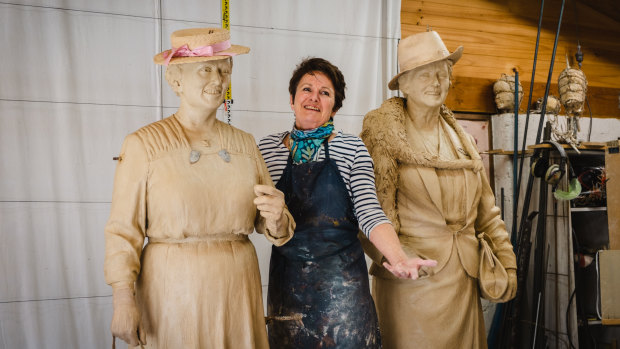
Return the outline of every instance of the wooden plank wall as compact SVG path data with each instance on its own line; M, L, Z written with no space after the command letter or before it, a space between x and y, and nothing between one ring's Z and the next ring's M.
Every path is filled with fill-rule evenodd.
M525 94L520 110L525 113L532 72L540 7L540 1L524 0L401 0L401 38L416 33L426 31L428 25L439 33L451 53L460 45L464 46L464 55L454 67L453 75L454 81L446 103L455 111L496 114L492 88L493 83L504 73L512 75L512 69L517 68ZM564 12L549 93L559 97L557 83L559 74L566 66L566 54L575 67L574 55L577 50L577 36L581 44L584 59L582 68L588 80L588 97L594 117L609 117L620 118L620 24L620 11L608 16L579 1L567 0ZM543 96L548 75L561 5L561 0L545 0L532 103ZM613 0L609 0L612 8L618 9ZM586 108L582 116L590 116Z

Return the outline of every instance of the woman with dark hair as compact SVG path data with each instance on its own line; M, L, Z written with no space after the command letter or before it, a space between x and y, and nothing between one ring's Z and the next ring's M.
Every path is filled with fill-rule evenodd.
M285 245L272 248L268 295L268 327L269 343L272 348L380 348L381 344L374 304L370 295L367 268L363 251L357 236L359 228L386 257L385 267L397 277L415 279L421 266L433 266L435 261L407 257L401 248L392 225L381 209L376 195L372 160L360 138L340 132L334 132L333 117L342 105L345 94L345 80L339 69L323 58L310 58L302 61L292 75L289 86L291 108L296 115L292 130L267 136L261 140L259 147L276 187L285 193L285 201L297 225L293 238Z

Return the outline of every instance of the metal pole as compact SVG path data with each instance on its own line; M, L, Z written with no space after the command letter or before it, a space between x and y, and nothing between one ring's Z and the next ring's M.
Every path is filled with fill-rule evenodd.
M519 167L519 178L518 178L516 194L514 201L518 202L520 191L520 187L522 180L522 175L523 163L525 159L525 154L530 112L530 107L532 100L538 52L542 23L544 6L544 0L541 0L541 5L539 13L539 19L537 33L531 78L529 91L528 102L526 106L526 115L523 139L522 142L522 148L521 159ZM523 216L527 216L527 209L522 210L522 216L521 223L518 230L521 231L524 220ZM513 218L513 224L512 229L513 232L517 230L516 215ZM525 202L523 203L528 205L530 204Z
M553 70L554 63L557 47L561 25L565 2L565 0L562 1L561 9L558 22L558 27L556 33L552 54L546 87L542 105L538 129L535 143L539 144L540 142L546 109L547 100L549 93L550 86ZM524 204L521 216L521 221L520 230L523 225L526 217L529 210L529 203L531 195L528 195L531 191L533 183L532 184L533 177L530 173L528 180L528 185L526 193L526 200L524 200ZM536 156L540 150L535 150L535 156ZM525 137L524 139L524 148L525 146Z
M541 136L543 127L545 114L546 112L547 100L549 93L554 64L557 47L560 31L562 20L564 10L565 0L562 0L562 4L558 21L558 27L556 33L552 54L548 76L546 86L545 93L543 99L540 118L539 123L537 134L536 143L540 143Z
M518 133L519 105L518 100L519 88L519 74L517 69L513 68L515 75L515 85L514 116L515 114L514 124L513 157L513 206L512 219L511 242L515 251L516 247L516 238L517 234L516 229L516 224L518 208L518 192L519 188L517 176L518 158Z

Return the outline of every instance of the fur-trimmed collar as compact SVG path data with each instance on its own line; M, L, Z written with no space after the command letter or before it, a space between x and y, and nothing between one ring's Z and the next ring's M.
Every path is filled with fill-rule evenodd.
M375 146L386 147L388 151L397 162L441 169L472 169L477 172L484 168L478 152L469 137L455 119L452 112L443 104L440 109L440 115L455 132L464 148L470 159L444 160L428 152L414 152L407 139L405 123L407 116L404 104L406 99L394 97L383 102L380 108L369 112L364 119L364 125L361 137L367 142L373 142Z

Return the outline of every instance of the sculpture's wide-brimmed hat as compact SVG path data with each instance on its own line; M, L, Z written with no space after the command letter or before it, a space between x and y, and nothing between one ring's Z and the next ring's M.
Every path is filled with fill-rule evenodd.
M154 56L154 62L161 65L191 63L205 61L225 59L229 57L241 54L245 54L251 51L249 47L230 44L230 33L227 29L219 28L193 28L175 31L170 35L172 49L164 51Z
M463 50L463 46L459 46L453 53L450 53L437 32L433 31L428 31L411 35L399 41L398 50L399 73L392 78L388 85L391 90L398 90L399 86L398 82L398 78L406 72L422 66L428 64L444 60L449 60L455 63L461 58Z

